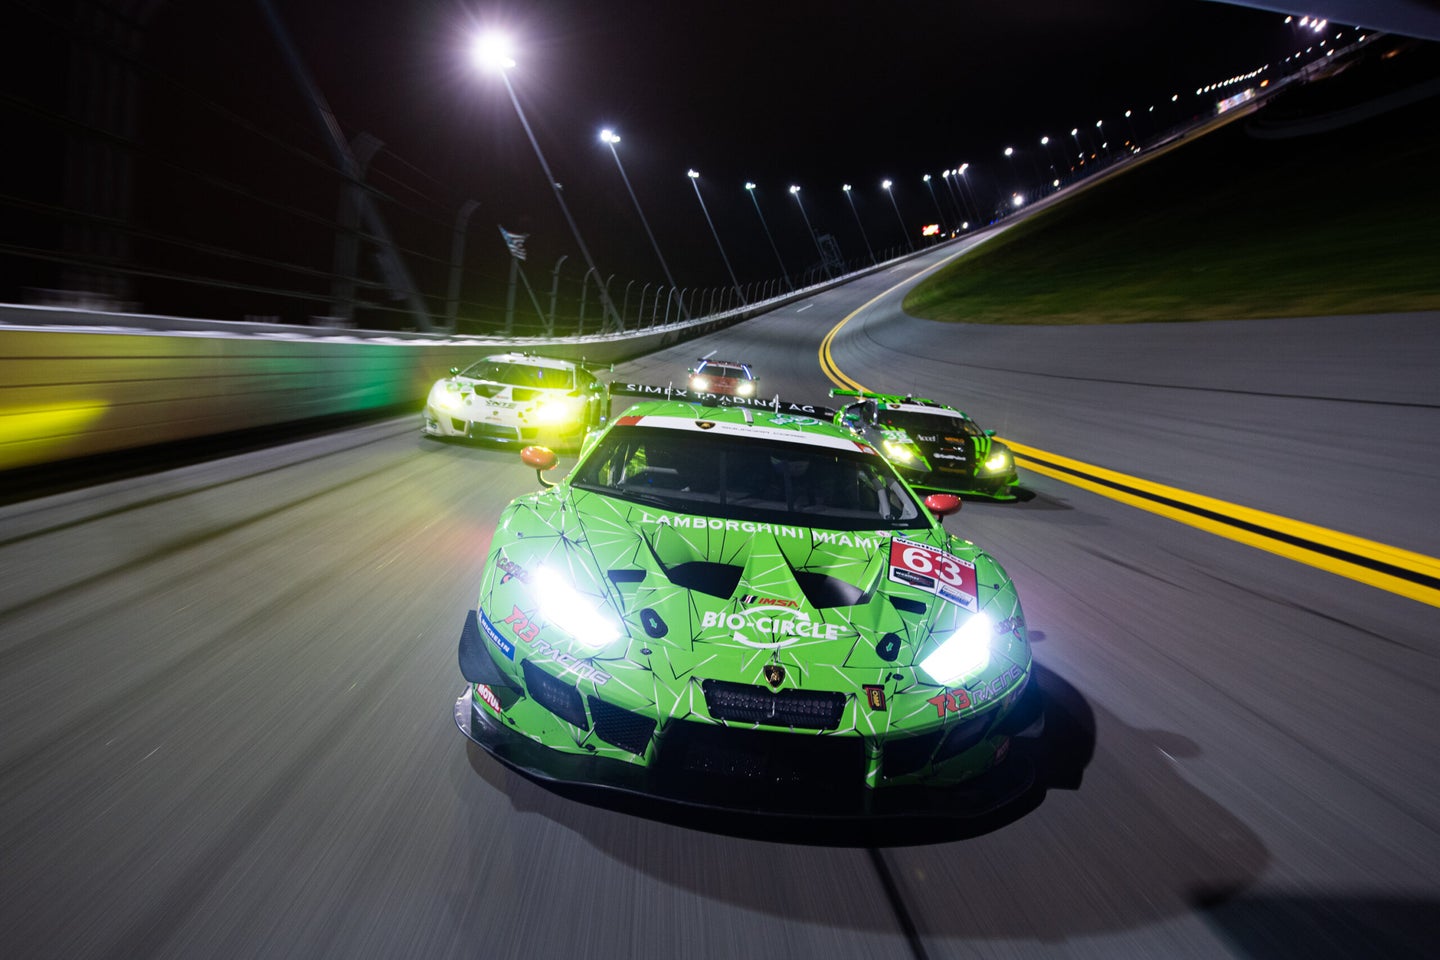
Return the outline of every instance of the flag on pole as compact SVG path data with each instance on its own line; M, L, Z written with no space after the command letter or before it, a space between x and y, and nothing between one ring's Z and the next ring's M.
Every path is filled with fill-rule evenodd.
M525 242L528 238L529 234L518 234L507 231L503 226L499 226L500 233L509 250L512 257L523 262L526 258Z

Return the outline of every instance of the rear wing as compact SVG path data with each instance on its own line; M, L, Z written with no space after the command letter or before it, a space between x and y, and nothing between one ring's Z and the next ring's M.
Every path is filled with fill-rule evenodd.
M837 411L833 408L824 405L783 399L777 395L771 398L733 396L693 390L686 387L677 387L672 383L662 386L649 384L623 383L611 383L610 390L612 396L625 396L653 400L663 399L697 403L707 406L722 407L744 407L767 410L778 413L798 414L823 419L832 419Z

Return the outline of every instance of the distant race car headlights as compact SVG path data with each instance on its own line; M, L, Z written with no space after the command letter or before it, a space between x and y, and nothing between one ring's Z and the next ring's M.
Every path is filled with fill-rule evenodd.
M921 661L920 668L936 683L949 685L972 673L984 669L989 663L992 626L989 616L983 612L977 612L931 653Z
M915 454L910 445L892 440L884 440L882 445L887 458L907 463L915 459Z
M703 391L708 390L710 385L707 378L699 376L693 376L690 380L690 385L692 389Z
M581 401L576 398L567 396L557 396L540 401L535 411L536 419L541 423L553 425L565 424L575 422L581 419L582 411Z
M577 643L591 651L599 651L621 637L620 629L592 597L588 597L576 590L564 575L547 567L539 567L533 575L532 579L542 616L549 622L570 635Z
M992 453L985 461L983 465L984 470L988 472L1006 472L1013 466L1013 459L1008 449L1002 449Z
M752 396L755 392L755 385L753 381L741 381L737 388L737 394L741 396Z

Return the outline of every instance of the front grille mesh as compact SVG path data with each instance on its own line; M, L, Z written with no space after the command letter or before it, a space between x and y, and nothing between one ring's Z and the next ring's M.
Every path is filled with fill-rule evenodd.
M846 696L840 692L787 690L776 693L759 686L714 680L706 680L701 684L708 711L713 718L728 721L821 730L837 728L845 708Z
M656 726L656 719L634 713L591 696L588 700L591 715L594 719L595 731L598 736L607 742L638 755L645 753Z
M589 730L589 725L578 688L552 676L527 659L522 662L522 668L528 693L539 704L560 718L583 730Z

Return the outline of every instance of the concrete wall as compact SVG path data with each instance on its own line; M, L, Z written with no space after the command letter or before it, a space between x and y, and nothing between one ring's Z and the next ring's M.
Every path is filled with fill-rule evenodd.
M462 366L488 353L516 349L596 363L615 362L738 322L760 311L760 307L650 332L547 341L470 339L88 312L0 305L0 471L102 453L329 416L413 408L418 415L431 384L454 366Z

